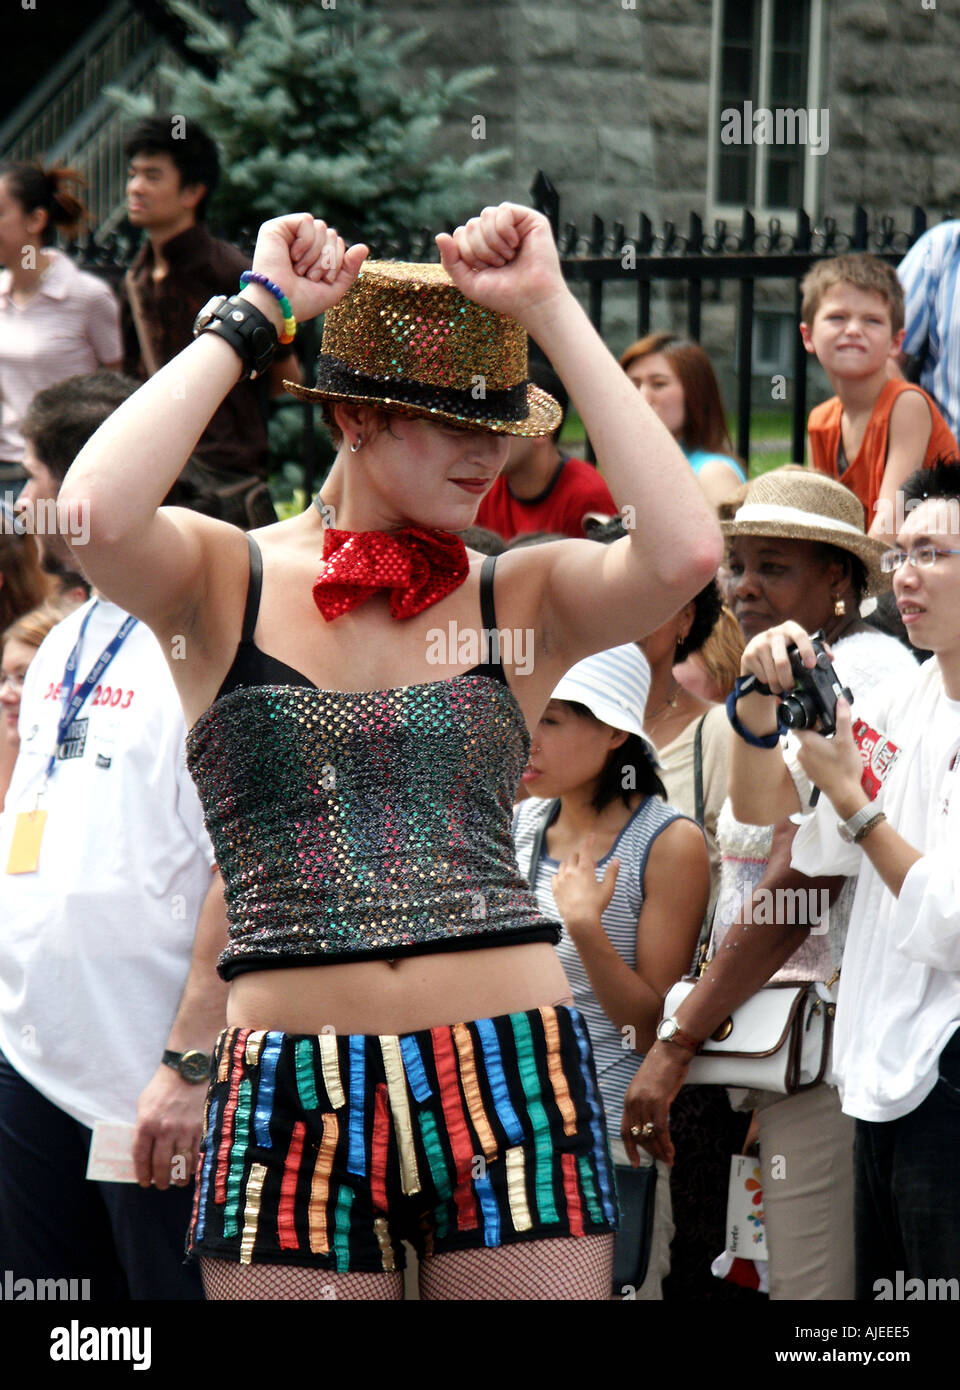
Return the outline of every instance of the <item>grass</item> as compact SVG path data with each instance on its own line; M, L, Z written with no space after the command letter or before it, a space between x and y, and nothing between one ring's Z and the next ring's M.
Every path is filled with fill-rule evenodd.
M780 466L793 461L790 443L791 435L791 417L789 411L765 410L754 410L751 415L751 445L760 443L781 444L782 447L751 453L749 476L754 477ZM571 405L561 436L561 447L581 457L585 449L585 430L578 414ZM735 434L736 422L735 417L729 416L727 424L732 438Z

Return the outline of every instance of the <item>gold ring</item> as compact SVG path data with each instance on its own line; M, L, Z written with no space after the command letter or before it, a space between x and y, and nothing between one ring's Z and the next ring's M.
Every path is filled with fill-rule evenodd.
M630 1127L630 1132L631 1136L635 1139L641 1137L641 1128L635 1125Z
M642 1127L640 1131L641 1137L646 1138L651 1136L655 1133L656 1125L651 1121L647 1121Z

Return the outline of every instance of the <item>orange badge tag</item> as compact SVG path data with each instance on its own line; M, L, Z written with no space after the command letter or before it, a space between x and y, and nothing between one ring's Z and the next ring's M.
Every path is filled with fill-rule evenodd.
M8 874L37 872L40 850L47 814L45 810L36 809L32 811L22 812L17 815L6 870Z

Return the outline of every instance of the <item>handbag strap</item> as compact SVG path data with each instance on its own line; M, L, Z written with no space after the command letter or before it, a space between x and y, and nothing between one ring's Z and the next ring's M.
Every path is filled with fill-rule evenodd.
M703 714L697 723L694 740L694 772L695 818L700 827L704 826L704 796L702 754L702 728L708 712ZM707 963L707 953L712 924L708 906L703 918L693 959L693 972L701 975Z
M142 302L135 282L134 271L130 267L124 277L124 283L139 344L143 363L149 377L153 376L159 369L160 365L147 331Z
M542 852L546 834L560 804L559 798L549 801L541 816L535 837L531 854L527 876L532 889L535 885L538 866Z
M695 802L695 818L702 828L704 824L704 798L702 752L702 728L708 712L701 716L696 727L694 741L694 780Z

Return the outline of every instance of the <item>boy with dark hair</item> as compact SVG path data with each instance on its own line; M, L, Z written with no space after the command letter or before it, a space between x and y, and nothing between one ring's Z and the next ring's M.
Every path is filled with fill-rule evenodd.
M809 412L808 429L812 466L849 486L863 504L869 534L891 539L896 531L896 492L908 475L940 454L955 452L957 445L933 399L917 386L888 377L888 364L898 353L904 337L904 304L902 288L892 267L870 254L850 254L816 262L804 279L800 330L807 353L817 356L837 394Z
M128 162L127 215L130 222L146 232L145 241L124 280L123 328L126 371L142 380L152 375L191 342L196 315L213 296L237 294L241 272L250 268L250 259L230 243L213 237L205 224L206 206L219 178L219 161L214 143L198 124L179 115L162 115L141 122L133 128L124 146ZM199 468L206 470L224 505L224 518L246 528L277 520L264 481L268 474L268 450L264 407L258 384L244 379L228 395L201 438L195 452ZM291 348L281 347L265 375L270 395L280 395L283 379L301 381L298 362Z

